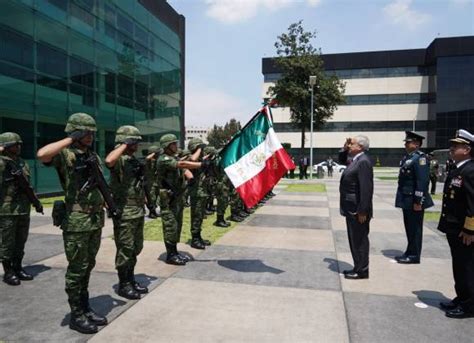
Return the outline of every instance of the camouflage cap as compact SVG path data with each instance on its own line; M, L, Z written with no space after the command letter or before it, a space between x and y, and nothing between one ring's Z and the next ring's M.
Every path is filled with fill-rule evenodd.
M163 149L157 145L153 145L148 148L148 153L156 153L161 154L163 151Z
M205 155L215 155L217 153L217 149L213 146L208 145L208 146L205 147L203 151Z
M130 125L126 125L118 128L116 133L115 142L116 144L121 143L128 139L134 139L138 141L142 140L141 134L138 128L135 127Z
M160 142L161 148L166 149L170 144L179 142L175 134L165 134L160 138Z
M178 157L183 158L183 157L187 157L191 155L191 152L187 149L181 149L178 153Z
M69 118L66 125L65 131L66 133L70 133L77 130L86 131L96 132L97 130L96 123L93 117L85 113L73 113Z
M192 138L188 143L188 148L193 154L199 147L205 143L199 138Z
M10 132L6 132L1 134L0 135L0 146L7 148L8 147L18 144L23 144L23 143L20 136L16 133Z

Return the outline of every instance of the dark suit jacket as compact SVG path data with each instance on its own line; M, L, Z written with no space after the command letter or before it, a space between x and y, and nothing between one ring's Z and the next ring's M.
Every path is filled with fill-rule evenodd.
M372 163L366 153L364 153L356 159L356 161L349 164L343 173L340 180L340 211L342 216L353 215L356 213L364 213L371 217L373 213L373 207L372 203L373 193L373 168ZM347 152L343 151L340 154L339 159L341 163L347 162Z

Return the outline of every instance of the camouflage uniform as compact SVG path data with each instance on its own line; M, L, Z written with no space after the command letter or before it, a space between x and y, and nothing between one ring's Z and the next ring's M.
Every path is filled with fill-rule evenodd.
M24 248L28 237L30 221L30 213L31 205L25 193L20 190L14 181L8 167L9 163L22 170L24 175L29 179L30 174L30 170L25 161L18 157L13 158L7 155L5 151L0 155L0 260L2 263L5 271L4 280L7 284L14 285L19 285L21 280L31 280L34 278L22 269L22 261L24 254ZM16 133L4 133L0 135L0 145L5 147L10 144L22 144L21 138Z
M148 153L153 153L156 155L152 158L146 160L145 167L145 178L146 182L145 186L151 197L153 203L153 207L157 206L159 188L157 182L157 162L158 158L162 153L162 149L154 145L149 148ZM150 218L157 218L152 212L149 215Z
M114 239L117 250L115 260L115 265L118 272L119 280L119 295L129 299L140 299L139 293L147 293L147 289L139 285L135 280L134 275L134 271L137 261L137 257L143 249L143 244L145 193L144 189L145 185L141 185L138 174L140 170L140 161L134 156L123 154L117 161L114 166L110 169L111 173L110 186L116 204L122 216L113 219L114 227ZM122 126L117 131L115 143L122 144L128 138L134 139L140 141L141 137L138 129L132 126Z
M208 194L208 198L206 204L205 215L211 214L216 211L214 204L214 200L217 194L218 174L218 166L213 164L213 167L208 170L205 176L204 182L206 190ZM205 146L203 153L204 156L209 156L208 158L216 160L217 156L217 150L212 146Z
M218 178L216 190L217 200L216 216L217 218L213 225L220 227L229 227L230 223L226 222L224 218L225 216L225 212L229 204L230 194L230 181L227 175L222 168L219 167L218 172Z
M102 230L105 218L104 207L104 200L99 190L95 187L85 194L79 194L80 187L87 181L89 174L84 161L91 155L95 155L100 162L99 156L89 149L85 152L72 145L62 150L46 165L55 167L65 194L65 201L66 213L61 225L63 232L63 237L65 252L68 263L65 279L65 289L68 296L68 301L71 308L71 320L86 321L85 316L90 310L88 289L91 272L96 262L96 256L100 247ZM70 116L65 132L71 133L84 130L96 132L95 119L84 113L77 113Z

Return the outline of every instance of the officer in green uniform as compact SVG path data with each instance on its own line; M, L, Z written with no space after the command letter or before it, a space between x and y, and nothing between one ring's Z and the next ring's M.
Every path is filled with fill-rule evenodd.
M245 218L242 214L241 200L239 195L233 185L230 185L230 198L229 203L231 211L231 215L228 219L235 222L242 222Z
M149 147L145 162L145 176L146 184L145 186L150 195L154 206L156 207L157 203L159 187L157 185L157 161L159 157L163 152L161 148L156 145L153 145ZM156 218L160 215L156 211L150 211L148 217L152 219Z
M190 229L192 238L191 243L191 247L198 249L205 249L205 246L210 245L209 241L205 240L201 237L202 225L206 209L207 200L209 196L206 185L206 173L200 169L195 169L192 171L193 175L193 181L190 186L189 190L191 207L191 227ZM200 138L192 138L188 144L188 150L192 153L191 161L203 161L203 152L205 145Z
M183 216L183 206L184 200L183 195L186 187L186 183L185 179L191 179L192 175L188 169L208 168L211 162L207 160L202 162L195 162L180 160L177 156L178 146L177 148L178 138L173 134L166 134L161 137L160 142L161 146L164 150L163 154L159 157L157 165L160 204L164 239L167 252L166 264L182 265L186 264L187 260L185 256L179 254L177 250L177 243L179 242L181 233ZM197 159L200 152L199 149L191 157Z
M230 223L225 220L225 211L229 205L230 193L230 189L231 183L227 175L224 170L220 165L219 149L216 152L216 166L214 167L217 181L216 186L216 191L215 191L217 203L216 210L216 220L213 224L214 226L221 227L225 228L230 226Z
M115 260L115 265L118 273L119 281L118 295L130 299L140 299L140 295L148 292L147 288L142 286L135 280L134 271L137 261L137 257L143 249L143 237L145 208L144 170L139 161L134 155L138 149L138 145L142 138L140 132L136 127L127 125L117 129L115 141L116 147L106 158L105 162L111 173L110 187L117 206L121 214L119 218L114 218L114 240L117 248Z
M420 263L421 252L422 248L422 237L424 210L434 205L428 190L429 182L429 165L426 155L419 150L423 141L424 137L414 132L406 131L405 148L407 153L400 162L400 170L398 180L398 187L396 195L396 207L402 208L405 228L408 244L406 250L403 255L396 257L397 262L403 264L416 264Z
M75 113L69 117L65 130L69 137L47 145L38 151L37 158L47 166L53 166L57 170L61 184L65 194L65 214L62 220L61 228L63 233L65 252L68 263L66 274L66 291L71 311L71 315L69 327L82 333L94 333L98 332L97 325L107 325L107 319L93 311L89 304L89 297L88 288L91 272L95 265L97 253L100 247L102 228L104 224L104 199L96 186L86 193L80 192L81 185L85 184L89 176L86 160L91 157L99 158L92 149L96 127L95 119L84 113Z
M0 259L3 265L4 273L3 281L9 285L15 286L20 285L21 281L33 280L33 276L26 272L22 267L22 261L24 254L24 248L28 237L30 221L30 211L31 205L29 200L25 193L21 192L12 175L11 166L16 170L21 170L24 176L29 180L30 170L27 163L20 158L22 141L17 133L7 132L0 135Z

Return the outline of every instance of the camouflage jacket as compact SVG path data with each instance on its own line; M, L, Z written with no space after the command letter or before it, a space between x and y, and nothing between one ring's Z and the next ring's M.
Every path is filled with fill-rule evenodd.
M178 160L175 156L171 156L166 154L162 154L159 158L157 162L157 181L159 189L166 189L171 191L175 196L179 196L183 194L185 189L185 183L184 174L182 170L177 167Z
M9 163L13 163L17 167L22 169L25 176L28 180L30 177L30 170L28 164L20 158L16 160L14 160L4 155L0 155L0 216L15 215L30 215L31 205L26 194L20 190L10 173L8 166Z

